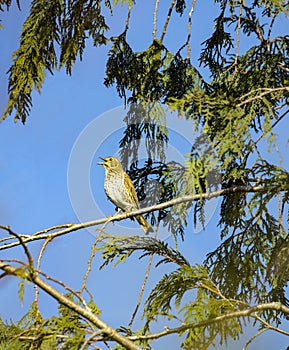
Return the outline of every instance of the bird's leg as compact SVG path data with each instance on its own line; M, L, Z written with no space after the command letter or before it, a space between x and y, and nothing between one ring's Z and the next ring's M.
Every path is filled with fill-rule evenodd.
M107 216L107 220L108 218L107 222L111 221L115 216L119 215L119 213L123 210L119 208L117 208L117 210L115 214L111 216Z

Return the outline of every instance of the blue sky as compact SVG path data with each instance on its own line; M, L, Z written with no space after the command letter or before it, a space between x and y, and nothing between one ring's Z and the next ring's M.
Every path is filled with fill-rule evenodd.
M107 48L94 48L88 43L82 62L77 62L70 77L66 75L64 69L53 76L47 75L41 94L33 93L33 108L25 126L19 122L15 124L12 117L0 124L0 225L10 225L15 232L29 234L53 225L70 222L79 222L70 199L67 184L67 174L69 161L74 144L88 124L98 119L102 114L109 113L109 121L113 120L115 109L123 104L113 88L106 88L103 84ZM144 276L147 263L132 256L130 264L120 265L114 269L107 268L98 272L99 258L93 261L93 271L89 279L89 288L95 297L95 301L103 311L102 318L113 326L127 325L136 304L137 296ZM50 244L43 258L42 270L63 281L75 289L79 288L86 266L94 236L87 231L83 230L55 240ZM17 47L17 42L27 10L24 5L20 13L13 4L10 12L2 14L4 28L0 32L2 51L0 59L0 102L2 111L7 101L7 78L5 74L11 63L10 58L12 53ZM20 306L17 295L17 282L13 277L0 280L0 314L4 320L17 320L23 315L34 296L32 287L27 287L24 300L24 306ZM206 253L215 248L218 238L215 226L218 218L216 214L204 232L189 234L184 243L180 243L180 249L192 263L202 261ZM148 5L144 2L140 2L133 11L128 37L134 49L144 50L151 41L153 5ZM103 190L104 173L102 167L97 167L95 163L98 156L107 156L101 152L113 153L117 150L120 132L118 128L116 134L102 140L101 147L96 149L90 171L92 191L95 200L104 205L104 213L113 212L114 208L106 199ZM200 50L200 43L207 38L212 29L217 7L207 0L202 2L202 6L197 2L192 29L192 58L194 63ZM257 339L250 349L260 349L276 347L283 349L289 342L281 335L268 333ZM179 48L179 38L184 38L185 32L180 25L181 21L175 16L175 26L169 27L165 43L172 49ZM278 141L284 157L283 166L289 168L287 155L288 121L284 120L276 131L280 134ZM119 6L114 17L110 19L112 35L119 33L124 26L124 16ZM50 317L55 311L56 302L40 294L41 307L44 317ZM169 271L170 267L162 266L153 270L149 279L148 289L155 284L163 273ZM177 349L178 340L175 336L161 341L154 349ZM8 252L1 252L1 257L24 256L20 249L16 248ZM40 248L40 242L31 244L30 249L36 254ZM101 130L111 129L111 125L100 124ZM241 342L242 345L252 332L251 328ZM241 344L233 344L229 349L240 349ZM278 163L278 158L274 152L270 157ZM160 1L160 14L166 8ZM174 146L181 148L178 140ZM80 182L79 187L80 192L84 184ZM161 28L163 20L157 23Z

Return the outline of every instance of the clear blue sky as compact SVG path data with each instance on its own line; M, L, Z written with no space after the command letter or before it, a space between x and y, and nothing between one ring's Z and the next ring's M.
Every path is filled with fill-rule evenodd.
M53 77L48 74L41 95L33 93L33 108L25 126L19 122L14 124L12 117L0 124L0 225L10 225L15 232L28 234L57 224L75 222L79 220L70 201L67 185L67 173L69 158L75 142L87 125L104 113L114 114L113 108L123 105L113 88L104 88L103 81L107 48L94 48L88 43L82 62L77 62L73 70L72 77L66 76L65 71L56 72ZM135 306L147 263L132 257L130 264L120 265L114 269L107 268L98 272L99 258L95 258L88 285L102 311L102 318L113 326L127 325ZM42 269L55 278L62 280L73 288L79 289L94 238L88 231L83 230L55 240L50 244L44 255ZM2 111L7 101L7 78L5 74L11 64L10 56L17 47L17 41L27 9L24 5L20 13L13 4L9 13L2 14L4 28L0 32L2 52L0 59L0 102ZM12 277L0 280L0 315L5 320L17 320L24 314L34 297L33 288L27 286L24 301L24 306L20 306L17 295L17 280ZM205 232L189 234L184 243L180 243L180 249L191 262L202 262L206 253L215 248L218 242L218 237L216 228L217 216L215 214ZM149 5L143 0L132 10L131 29L128 34L134 48L144 50L151 41L153 4ZM212 29L217 7L208 0L197 2L192 29L192 58L195 63L200 50L200 43L207 38ZM101 140L101 148L97 148L90 171L92 191L96 201L102 203L106 215L115 208L106 200L103 190L103 169L95 164L97 157L109 155L100 152L115 153L118 147L119 128L115 134ZM268 349L277 348L284 349L289 342L282 335L267 333L254 342L250 349ZM176 16L173 28L169 27L167 35L169 48L179 48L178 38L184 38L185 32L180 25L181 21ZM289 169L286 144L288 136L288 121L283 123L276 131L280 133L278 141L285 159L283 165ZM55 311L56 302L40 294L41 308L44 317L51 316ZM124 15L119 7L116 16L110 19L112 31L112 35L119 33L124 26ZM162 266L157 269L153 268L149 280L148 289L154 285L164 273L171 269L167 266ZM172 337L159 342L154 349L177 349L178 339ZM24 256L19 248L7 252L1 252L1 257ZM239 349L254 331L249 331L239 344L230 345L230 349ZM40 243L33 243L30 247L35 254L40 250ZM109 130L115 125L103 125L103 130ZM160 2L160 11L167 10L165 5ZM88 219L93 219L93 213L88 209ZM278 163L276 153L269 156ZM181 149L176 137L174 147ZM85 184L79 182L79 192ZM158 21L160 27L164 21ZM178 131L182 134L182 127Z

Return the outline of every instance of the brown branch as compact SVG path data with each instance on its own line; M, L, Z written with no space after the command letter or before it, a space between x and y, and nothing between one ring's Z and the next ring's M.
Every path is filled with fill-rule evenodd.
M268 53L270 49L269 45L270 47L270 39L274 23L278 15L277 11L273 16L271 22L269 26L267 38L267 49Z
M99 241L99 237L97 236L91 248L91 252L87 265L87 269L83 279L83 283L79 292L81 295L84 290L87 290L87 288L86 286L88 277L91 270L91 267L92 261L95 255L95 250L96 246Z
M289 109L283 113L272 125L272 129L289 113ZM253 144L251 149L253 150L256 146L259 141L268 133L268 131L264 131L257 139Z
M96 249L95 249L97 244L99 241L99 235L97 235L95 240L91 248L91 252L87 265L87 269L83 279L83 283L79 293L81 294L85 289L90 295L90 293L86 286L88 277L91 270L91 266L93 258L94 258ZM112 218L117 215L120 211L119 209L116 214L113 216L107 219L103 226L99 229L99 233L103 231Z
M261 329L248 340L242 349L242 350L246 350L249 345L259 336L263 333L268 330L268 328L264 328L262 329Z
M68 292L75 296L84 306L87 306L85 301L80 294L71 288L69 287L64 283L63 282L52 277L42 271L38 270L37 273L45 277L46 279L51 281L61 286Z
M157 26L157 16L159 1L161 0L156 0L155 5L154 13L153 16L154 16L153 23L153 29L152 36L153 34L153 39L156 40Z
M174 328L170 328L166 327L164 331L157 333L147 335L137 336L130 336L129 339L134 341L139 340L151 340L160 338L169 335L169 334L182 333L190 329L205 327L210 325L214 323L220 323L224 321L232 318L243 317L255 317L254 313L266 310L272 310L281 311L284 313L289 315L289 308L279 302L273 302L267 303L257 305L244 310L237 311L225 314L214 318L199 322L190 323Z
M162 34L160 40L162 42L163 42L164 36L165 36L168 24L169 23L172 11L176 2L176 0L172 0L168 13L163 29Z
M235 69L235 74L237 71L237 64L239 52L240 33L241 25L241 20L243 8L243 2L244 1L240 0L240 4L238 20L236 35L236 42L235 59L235 63L234 61Z
M138 310L141 303L142 298L144 291L149 275L150 272L153 259L153 253L151 253L150 256L149 262L147 267L145 275L141 288L137 302L137 304L133 313L130 321L128 325L129 330L131 328ZM154 238L158 237L157 236L158 230L158 226L155 230L155 233Z
M196 0L193 0L192 3L190 11L188 17L189 18L188 21L187 29L188 33L187 40L187 59L190 60L191 52L191 47L190 43L191 33L192 15L194 11L195 3L196 5Z
M289 332L279 328L271 325L267 322L257 315L254 317L261 323L269 330L273 330L287 336L289 336Z
M51 240L50 238L47 238L43 244L40 250L39 255L37 261L36 270L39 271L40 269L40 267L42 256L48 244ZM40 315L39 304L39 289L37 285L34 285L35 292L34 301L37 311L37 315Z
M25 254L27 257L29 265L29 269L31 270L31 273L34 269L34 262L32 256L29 251L22 237L13 231L11 230L9 226L6 226L6 229L9 233L11 235L15 237L16 237L19 242L19 244L23 247Z
M69 228L74 224L68 223L70 224L63 224L52 226L52 227L41 230L34 233L35 237L37 235L41 235L41 234L50 232L51 231L67 228Z
M272 93L280 91L285 91L289 92L289 87L278 87L280 88L275 88L269 89L271 88L266 88L262 89L262 88L255 90L254 90L247 94L242 96L240 99L240 100L244 98L245 96L255 92L255 91L262 90L266 90L264 91L258 95L250 98L242 102L241 102L234 107L240 107L246 104L254 101L261 98L266 95Z
M166 202L145 208L140 209L127 213L125 213L115 216L109 218L109 221L119 221L136 216L137 215L155 211L163 209L177 205L186 202L193 202L202 199L210 199L222 196L229 194L241 192L246 193L266 192L271 187L265 186L236 186L238 187L233 187L205 193L193 195L187 195L182 197L176 198ZM26 243L31 242L36 240L40 240L49 238L53 239L60 236L82 229L102 224L108 221L108 217L86 222L78 224L69 224L69 227L52 233L42 234L37 233L23 238L23 242ZM10 249L11 248L19 245L20 243L16 241L11 243L0 246L0 250ZM49 232L49 229L44 230Z
M187 45L187 60L190 60L191 52L191 44L190 46L191 33L192 15L194 11L195 3L196 5L196 0L193 0L192 3L191 8L188 15L187 33L187 39L185 43L181 46L177 52L177 54L180 53Z
M129 24L131 13L132 6L133 2L131 1L128 6L128 11L125 23L125 28L124 33L126 33L127 32L129 28Z
M125 337L119 333L113 328L107 324L94 314L90 308L81 306L70 299L55 289L40 278L37 274L33 274L31 277L32 282L36 284L40 288L60 303L64 305L70 309L74 311L79 315L91 322L101 331L101 333L110 339L122 345L127 349L132 350L142 350L129 339ZM0 260L0 269L11 275L17 276L17 269L10 265L6 264Z

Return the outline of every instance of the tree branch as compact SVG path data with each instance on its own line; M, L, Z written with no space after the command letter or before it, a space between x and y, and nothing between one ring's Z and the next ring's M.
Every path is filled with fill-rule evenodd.
M91 309L83 307L71 300L48 284L44 281L36 274L32 274L31 278L32 282L36 284L40 288L60 303L64 305L78 314L91 322L105 335L110 339L122 345L127 349L132 350L141 350L133 341L127 338L120 334L113 328L107 324L103 321L91 311ZM7 264L0 260L0 269L7 273L7 274L17 276L17 268Z
M272 302L270 303L260 304L249 308L245 310L236 311L203 321L195 323L191 323L183 325L179 327L174 328L170 328L166 327L164 331L158 333L140 336L130 336L129 339L133 341L138 340L150 340L157 339L170 334L178 333L182 333L187 330L196 328L205 327L210 325L214 323L219 323L231 318L251 316L251 317L255 317L254 313L266 310L272 310L281 311L284 313L289 314L289 308L279 302Z
M109 221L119 221L136 216L137 215L155 211L167 208L186 202L193 202L202 199L210 199L222 196L229 194L241 192L247 193L264 192L268 191L269 186L236 186L238 187L233 187L205 193L192 195L187 195L182 197L176 198L166 202L145 208L139 209L128 213L124 213L119 215L107 218L103 218L82 223L78 224L70 224L62 225L66 228L51 233L47 233L52 230L52 228L37 232L29 236L22 237L23 243L28 243L33 241L47 239L48 238L53 239L56 237L60 236L82 229L106 223ZM19 245L20 241L16 241L0 246L0 250L10 249L11 248ZM7 228L4 226L0 226L0 228ZM40 232L48 232L46 233L38 233Z
M167 27L171 17L171 14L176 2L176 0L172 0L168 13L163 29L162 34L160 40L162 42L163 42L165 34L166 34Z
M159 3L160 0L156 0L155 4L153 22L153 30L152 35L153 33L153 39L156 40L157 38L156 39L157 27L157 15Z
M237 108L254 101L261 98L266 95L269 94L276 92L283 91L289 91L289 87L278 87L280 88L275 88L269 89L271 88L258 89L254 90L247 94L240 97L240 101L241 100L245 97L259 90L266 90L256 96L254 96L246 100L239 103L235 106Z

